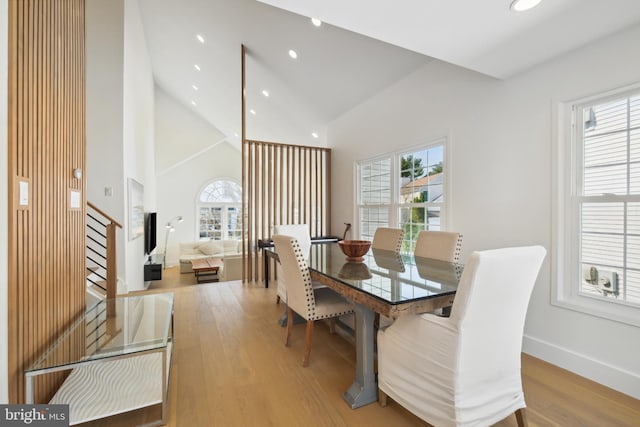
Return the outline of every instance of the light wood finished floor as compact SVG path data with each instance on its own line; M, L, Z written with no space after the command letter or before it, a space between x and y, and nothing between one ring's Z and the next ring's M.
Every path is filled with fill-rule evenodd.
M284 330L276 322L284 308L275 304L275 287L267 288L236 282L221 282L175 288L175 348L171 377L168 425L181 427L234 426L420 426L427 425L392 401L384 409L376 403L354 410L349 409L340 395L352 382L355 366L355 349L338 335L329 334L327 325L320 324L316 327L309 368L301 367L305 328L303 324L294 327L291 348L284 347ZM523 355L523 370L525 394L528 406L527 413L530 426L640 426L640 401L631 398L529 356ZM160 415L156 407L85 424L89 426L131 426L145 423ZM496 425L501 426L516 426L515 416L511 416ZM166 287L152 292L166 291Z
M150 283L149 290L154 290L163 289L167 290L184 287L195 286L199 286L196 280L194 272L188 273L180 273L179 266L172 266L162 270L162 280L157 281L153 281Z

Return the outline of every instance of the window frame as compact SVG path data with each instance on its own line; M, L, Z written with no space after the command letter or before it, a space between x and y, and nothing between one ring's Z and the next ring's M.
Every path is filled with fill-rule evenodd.
M221 177L210 180L201 186L196 196L195 229L196 241L217 240L221 241L228 240L236 240L241 239L243 228L245 223L242 216L242 202L203 202L200 198L204 190L210 185L216 182L223 181L231 182L237 185L241 188L241 184L234 179ZM222 222L220 228L221 239L217 239L210 237L201 237L200 234L201 231L200 226L201 226L200 219L201 208L220 208L222 212L221 214ZM240 237L236 239L229 238L228 234L229 216L229 208L235 208L238 219L241 221L240 228L236 227L235 230L240 232Z
M372 239L372 236L366 236L362 234L360 218L361 208L387 208L389 212L389 227L399 227L400 217L400 209L415 206L423 207L427 209L436 206L440 208L440 230L447 230L450 223L451 200L450 181L452 166L450 159L449 140L447 136L436 137L419 144L366 159L362 159L354 162L355 191L356 195L354 202L354 235L360 238ZM400 201L401 182L400 175L401 158L405 155L433 148L442 145L443 183L442 196L444 201L440 203L431 202L415 203L404 203ZM361 182L362 176L361 172L364 165L387 159L390 159L390 172L391 176L390 189L390 202L381 204L370 204L362 203L362 189Z
M448 196L445 192L445 186L448 181L446 174L447 170L445 166L445 139L440 139L431 142L429 145L424 146L412 147L408 149L396 152L396 156L395 163L398 168L395 177L398 181L396 188L397 192L395 196L396 204L397 205L395 210L397 215L396 226L401 227L402 214L401 213L402 209L409 209L410 213L413 208L425 208L425 230L429 230L428 214L430 209L437 208L440 210L440 223L437 229L439 231L444 231L443 218L446 212L445 206L448 201ZM401 200L403 187L401 173L402 173L401 164L402 157L415 154L421 151L426 151L442 145L442 166L443 170L442 175L442 192L441 196L445 202L435 202L431 201L421 202L407 202ZM406 234L405 235L403 246L407 241L410 249L408 252L412 252L415 246L416 240L408 240ZM425 164L425 168L430 167Z
M580 254L581 230L581 206L585 201L596 200L600 202L621 201L629 200L639 196L621 195L586 196L581 194L583 182L583 169L582 130L578 126L582 117L581 109L588 106L634 95L640 90L640 83L631 85L578 99L554 103L552 130L555 137L555 148L552 158L552 178L554 182L552 200L554 215L552 222L552 246L555 255L552 259L552 284L551 301L552 305L635 326L640 326L640 307L618 300L609 299L581 292L580 285L582 279Z

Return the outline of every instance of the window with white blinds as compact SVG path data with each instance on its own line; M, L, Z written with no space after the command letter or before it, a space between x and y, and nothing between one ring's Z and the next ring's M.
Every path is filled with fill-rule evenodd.
M401 251L408 253L413 251L418 233L424 230L439 230L442 226L441 220L446 200L445 195L445 170L444 165L445 139L439 139L428 145L407 151L398 152L382 157L359 162L357 166L358 199L357 197L358 229L359 238L372 241L376 228L381 227L400 227L406 232Z
M584 99L559 104L557 147L554 157L556 165L556 182L558 190L554 213L554 274L552 304L640 327L640 83L630 86Z
M391 221L390 216L391 212L392 174L392 160L390 156L385 158L363 161L359 165L359 198L358 214L359 216L359 233L361 239L372 240L375 230L379 227L387 227L391 225Z
M574 234L578 239L574 267L576 272L573 281L579 296L640 308L640 90L636 89L573 105L573 116L574 190L572 198L569 221L578 227Z

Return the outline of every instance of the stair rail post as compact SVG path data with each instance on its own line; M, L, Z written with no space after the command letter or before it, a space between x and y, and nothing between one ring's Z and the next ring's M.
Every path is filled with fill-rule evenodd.
M116 249L116 225L112 222L106 225L106 244L107 248L106 251L107 255L106 259L107 281L106 279L107 290L106 294L107 302L107 317L115 317L115 299L117 291L117 272Z

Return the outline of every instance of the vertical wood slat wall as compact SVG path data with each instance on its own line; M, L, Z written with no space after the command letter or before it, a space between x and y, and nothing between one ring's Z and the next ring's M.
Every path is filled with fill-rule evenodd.
M243 210L246 223L243 233L243 238L247 243L249 250L244 252L243 273L243 281L259 281L264 279L261 260L255 248L259 239L270 240L274 224L308 224L310 236L324 236L330 233L330 174L331 150L326 148L290 145L268 142L245 140L243 144Z
M54 337L66 328L85 307L84 263L85 239L85 182L72 177L74 168L85 169L85 0L9 0L9 270L9 402L24 402L24 370L51 344ZM47 402L63 378L62 374L49 374L36 383L35 394L36 402ZM20 180L29 184L29 206L20 206L18 187ZM84 337L79 336L61 351L71 354L84 350ZM82 195L79 209L70 207L70 193L74 189Z

